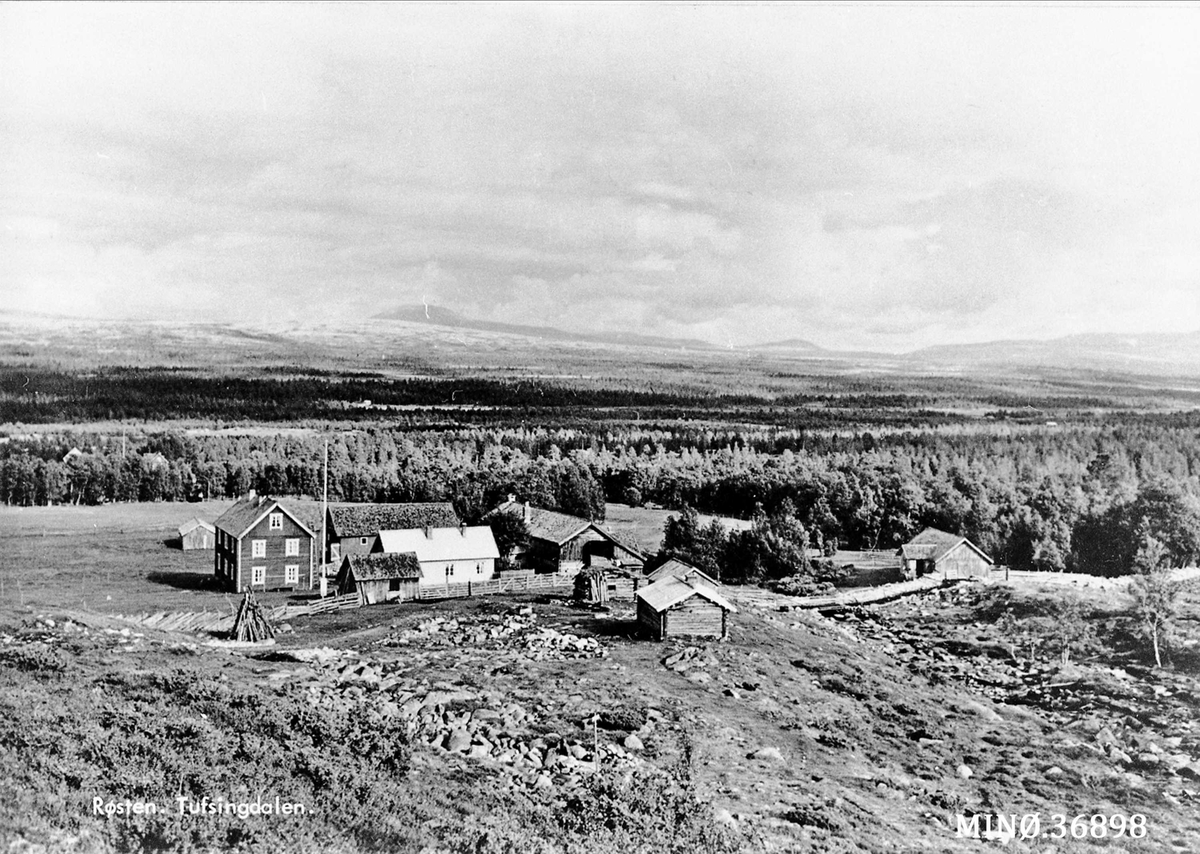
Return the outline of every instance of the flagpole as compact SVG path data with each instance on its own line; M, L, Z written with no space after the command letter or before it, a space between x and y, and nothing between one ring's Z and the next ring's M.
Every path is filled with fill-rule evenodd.
M328 512L327 508L328 502L328 439L326 438L324 444L324 467L322 513L320 565L320 595L323 599L327 594L327 580L325 567L327 543L327 518Z

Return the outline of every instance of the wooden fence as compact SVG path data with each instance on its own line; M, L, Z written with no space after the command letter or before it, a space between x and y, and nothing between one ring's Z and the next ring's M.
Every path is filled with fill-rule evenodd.
M529 592L543 590L554 590L571 589L574 580L566 576L552 575L531 576L522 575L488 581L433 585L420 585L416 599L423 601L456 598L465 598L473 596Z

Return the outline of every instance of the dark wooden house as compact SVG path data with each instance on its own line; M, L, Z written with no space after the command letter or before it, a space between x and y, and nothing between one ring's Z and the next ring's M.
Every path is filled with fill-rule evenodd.
M209 550L215 547L215 529L212 523L194 517L178 527L178 529L182 550Z
M387 531L459 527L461 522L451 503L447 502L430 503L378 504L339 504L330 506L327 513L325 555L326 562L338 565L345 556L355 554L368 554L379 550L379 531Z
M646 557L638 550L622 542L596 522L536 507L510 499L491 512L521 514L529 534L529 544L524 554L516 556L521 565L538 573L554 573L573 577L585 567L610 567L641 571Z
M986 577L990 574L993 561L988 555L964 537L933 528L927 528L900 548L901 571L905 578L911 579L926 575L938 575L950 579L977 577Z
M284 589L312 589L315 580L316 536L293 512L276 499L251 493L236 503L215 521L215 576L226 589L237 591L252 588L261 590Z
M421 574L421 568L416 553L379 553L367 555L353 554L344 557L334 585L338 595L357 593L361 604L368 605L397 600L418 599Z
M736 613L736 608L712 587L695 580L686 580L671 575L640 590L637 594L637 613L639 629L652 639L659 640L669 637L727 638L729 614Z

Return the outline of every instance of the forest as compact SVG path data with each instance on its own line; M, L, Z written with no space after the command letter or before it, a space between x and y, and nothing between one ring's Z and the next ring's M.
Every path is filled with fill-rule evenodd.
M706 565L725 563L727 579L755 581L784 575L803 560L804 549L892 549L928 525L967 535L1001 564L1026 569L1117 575L1130 572L1147 537L1164 548L1164 559L1179 566L1200 556L1200 445L1195 417L1140 415L1048 428L1001 424L851 433L756 426L714 428L685 422L656 424L597 422L585 428L462 425L416 431L389 424L280 432L186 431L165 425L128 433L57 430L0 436L0 502L15 505L236 498L252 488L265 494L320 496L324 446L328 440L330 499L342 501L453 501L463 519L474 523L509 493L538 505L602 521L606 501L755 519L753 542L689 528L681 514L672 547Z

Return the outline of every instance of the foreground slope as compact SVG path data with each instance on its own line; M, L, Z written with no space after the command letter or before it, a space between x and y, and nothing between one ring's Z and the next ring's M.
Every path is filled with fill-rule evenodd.
M993 701L1022 681L962 617L954 592L938 592L914 604L828 616L743 608L729 642L690 645L633 640L629 607L595 615L550 599L385 606L298 621L273 651L252 656L213 650L191 638L138 630L114 618L82 613L16 618L0 638L0 794L0 844L84 851L138 850L541 851L983 851L1000 844L959 836L959 819L982 814L1040 814L1048 833L1052 815L1145 815L1148 831L1141 839L1011 839L1006 851L1187 851L1200 834L1194 778L1200 736L1180 715L1195 717L1200 695L1189 676L1148 691L1163 730L1157 737L1175 759L1133 767L1097 741L1092 719L1124 738L1129 725L1110 709L1096 709L1082 729L1052 710ZM307 806L302 816L176 815L176 797L281 800ZM161 802L165 812L151 817L95 815L94 798Z

